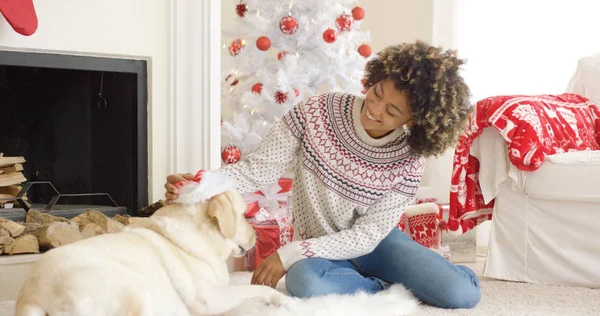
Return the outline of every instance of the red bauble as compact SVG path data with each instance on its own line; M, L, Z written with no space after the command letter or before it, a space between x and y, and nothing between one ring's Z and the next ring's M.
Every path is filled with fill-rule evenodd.
M288 94L281 91L277 91L276 93L275 91L274 97L277 103L281 104L287 101L288 96L286 95Z
M367 90L365 86L366 82L366 78L363 78L361 81L363 88L361 92L364 94L368 93L367 92Z
M296 88L294 88L294 92L296 97L298 97L300 93L299 92Z
M232 76L230 73L225 79L226 83L227 81L231 81L230 84L232 86L234 86L238 84L239 82L238 78L232 77Z
M365 13L364 9L359 6L356 6L352 11L352 15L355 20L360 20L364 18L365 14Z
M230 44L228 49L231 56L236 56L245 48L246 44L245 40L237 39L233 41Z
M298 28L298 22L296 18L290 15L283 17L280 22L280 30L284 33L290 35L296 32Z
M240 3L236 5L236 11L237 15L243 18L248 10L248 6L241 1L240 2Z
M262 83L257 83L252 86L252 90L254 93L261 94L262 89L263 85Z
M339 31L341 32L350 30L353 24L353 20L351 15L345 13L341 15L336 19L336 24Z
M271 46L271 42L269 38L263 35L257 39L256 44L257 48L263 51L264 51L268 50Z
M370 56L372 52L372 50L370 46L366 43L359 46L358 51L360 55L366 58Z
M323 39L328 43L332 43L336 41L337 35L334 29L328 28L323 34Z
M288 52L284 51L282 51L278 53L278 57L277 55L278 60L281 60L284 56L288 54Z
M241 158L241 150L237 147L233 145L227 145L222 151L221 157L223 162L227 164L233 164L238 162Z

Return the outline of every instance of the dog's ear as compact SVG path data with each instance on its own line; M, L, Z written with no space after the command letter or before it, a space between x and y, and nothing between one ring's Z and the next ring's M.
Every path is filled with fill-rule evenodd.
M236 235L237 227L235 217L235 211L234 209L235 205L233 199L232 200L227 191L214 197L209 200L208 209L208 214L211 219L216 219L220 230L223 235L227 238L232 238Z

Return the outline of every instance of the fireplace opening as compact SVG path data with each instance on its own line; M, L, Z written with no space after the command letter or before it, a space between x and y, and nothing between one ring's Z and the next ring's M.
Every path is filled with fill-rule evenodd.
M55 190L62 194L50 212L54 215L70 218L90 209L96 209L111 216L124 213L135 215L138 209L147 205L148 200L147 141L147 74L146 61L139 60L0 51L0 151L7 157L23 157L26 161L21 172L28 182L50 182L32 185L27 192L27 200L37 208L45 208L51 199L56 196ZM0 216L22 221L26 212L17 204L11 209L0 209ZM84 195L88 193L96 193L92 196Z

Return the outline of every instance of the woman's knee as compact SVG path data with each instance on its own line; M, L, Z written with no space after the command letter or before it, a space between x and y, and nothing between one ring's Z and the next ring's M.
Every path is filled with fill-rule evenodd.
M288 292L293 296L302 298L306 298L320 295L322 291L326 288L322 283L321 278L324 272L319 267L319 261L324 259L304 259L297 262L289 268L286 274L286 287Z
M466 272L471 277L463 279L465 281L459 282L454 282L443 285L441 291L442 294L435 302L439 307L453 309L469 309L475 307L480 302L481 296L481 292L478 279L472 270L463 266L457 266Z

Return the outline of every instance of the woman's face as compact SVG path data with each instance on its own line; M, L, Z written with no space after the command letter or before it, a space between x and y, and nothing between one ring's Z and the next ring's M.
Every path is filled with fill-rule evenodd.
M368 135L374 138L380 138L410 122L412 119L412 114L408 105L408 99L403 93L395 89L393 81L389 80L382 80L375 84L367 91L365 103L362 109L360 117L360 122L365 129Z

